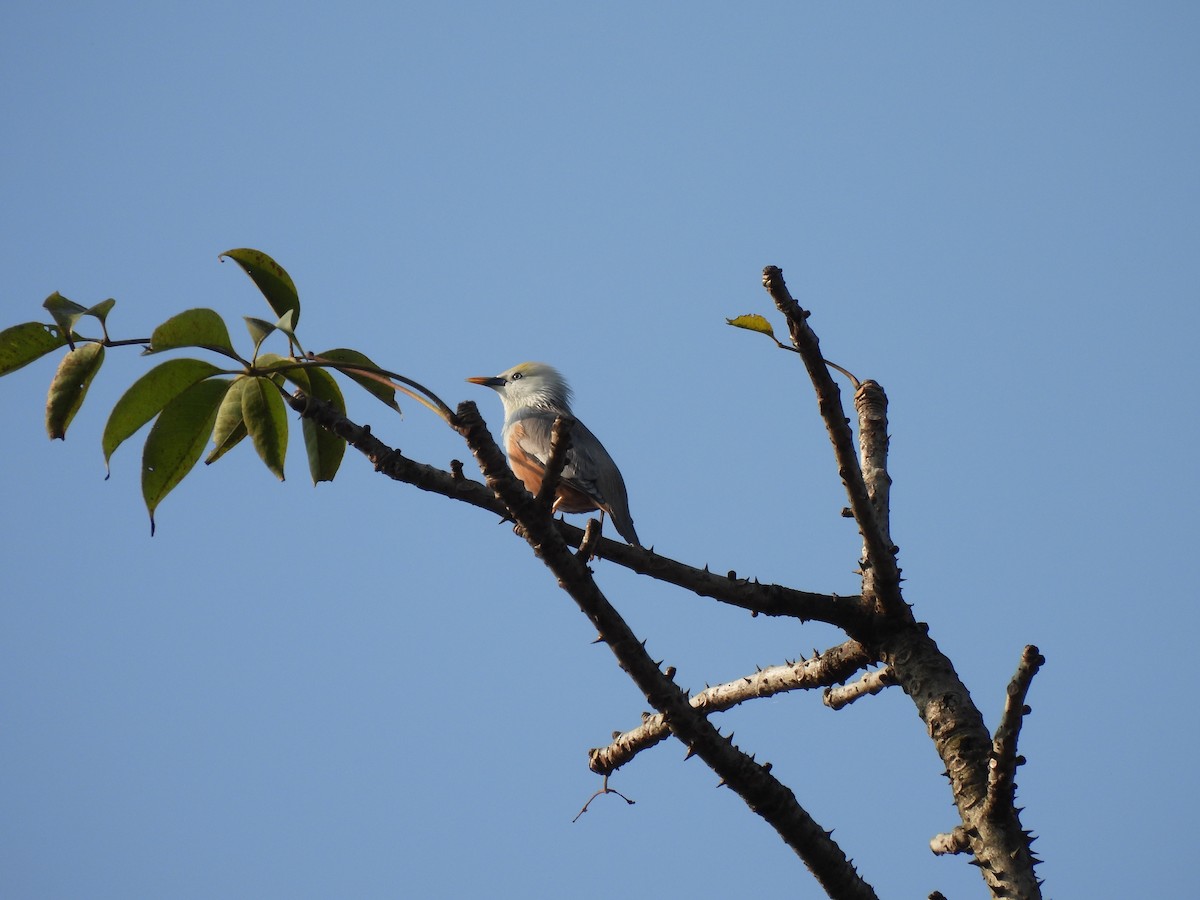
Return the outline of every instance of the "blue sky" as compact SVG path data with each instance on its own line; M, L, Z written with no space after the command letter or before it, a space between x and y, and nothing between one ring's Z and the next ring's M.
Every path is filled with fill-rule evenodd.
M758 281L764 264L780 265L832 359L885 385L891 400L893 530L912 601L994 725L1023 644L1037 643L1048 662L1032 686L1019 783L1051 896L1180 896L1192 886L1197 718L1188 687L1198 597L1190 578L1198 488L1193 474L1200 188L1200 15L1193 4L678 4L238 5L8 3L0 14L3 325L34 319L53 290L84 304L115 296L113 335L140 337L177 310L209 305L231 319L268 312L247 278L216 254L243 245L272 253L299 284L306 346L354 346L455 401L473 398L498 429L497 398L462 380L537 358L559 366L576 387L578 412L622 466L642 539L682 561L819 591L854 592L857 545L810 389L794 356L724 325L725 316L771 309ZM245 446L190 478L162 504L152 540L138 489L139 449L121 447L106 483L98 440L108 408L147 363L113 351L65 443L46 441L41 417L49 360L0 381L0 533L6 589L0 608L0 895L15 897L611 896L821 895L797 859L677 743L660 745L613 778L637 806L602 799L575 825L570 821L596 786L585 751L638 722L645 704L524 544L487 515L383 480L352 456L335 484L310 488L300 452L279 485ZM720 724L785 780L884 896L984 897L983 884L965 860L931 858L927 840L956 823L940 765L909 700L895 690L834 714L812 696L783 696L722 715ZM754 619L600 563L598 581L652 649L694 690L838 642L831 629ZM455 435L414 404L401 420L365 396L351 395L351 413L411 456L443 466L467 453Z

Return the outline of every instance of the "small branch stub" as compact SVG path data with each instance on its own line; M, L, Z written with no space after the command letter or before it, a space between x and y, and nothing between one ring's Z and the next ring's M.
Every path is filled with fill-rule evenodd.
M866 673L852 684L827 688L824 693L823 698L825 705L836 711L863 697L878 694L887 687L896 683L894 675L890 667L884 666L876 670Z

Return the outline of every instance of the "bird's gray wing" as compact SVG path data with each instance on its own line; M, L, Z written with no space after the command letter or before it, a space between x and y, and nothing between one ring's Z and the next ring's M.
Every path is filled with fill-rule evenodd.
M609 513L619 533L631 544L641 546L638 538L629 509L627 490L622 476L614 461L600 442L582 423L577 422L572 431L572 435L579 443L572 446L588 451L577 463L578 467L592 473L592 496L597 499L599 505Z
M571 429L571 445L562 474L562 481L604 504L610 495L604 490L603 478L598 477L603 470L601 463L606 463L615 472L615 466L601 444L582 423L577 420ZM518 443L525 452L538 460L544 468L548 460L554 416L528 416L520 419L521 431Z
M601 443L582 422L576 420L571 430L571 445L562 474L562 482L589 496L600 508L609 512L620 534L632 544L640 546L629 508L626 486L617 466ZM550 415L530 415L519 419L520 428L518 442L522 450L536 459L544 466L548 460L554 416Z

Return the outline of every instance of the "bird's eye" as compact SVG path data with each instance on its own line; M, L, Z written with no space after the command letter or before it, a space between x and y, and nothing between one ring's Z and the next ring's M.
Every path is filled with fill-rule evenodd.
M518 372L512 374L510 380L513 381L521 379L524 373Z

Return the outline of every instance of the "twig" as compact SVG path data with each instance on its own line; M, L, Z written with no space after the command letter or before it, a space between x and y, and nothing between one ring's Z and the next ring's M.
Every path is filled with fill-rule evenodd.
M297 360L299 368L311 365L333 368L346 372L353 371L388 387L398 390L419 402L450 423L454 412L433 392L416 381L398 373L364 364L331 360L309 352L303 361ZM285 366L277 366L278 370Z
M906 609L900 596L898 567L893 554L893 546L886 529L879 521L854 448L854 439L845 414L839 390L820 351L819 340L807 323L809 315L793 298L784 282L782 270L775 266L767 266L763 273L763 284L788 323L790 336L805 365L817 396L819 410L827 428L840 474L850 502L850 506L863 538L865 563L873 570L873 590L883 610L902 615Z
M603 778L602 787L593 794L585 803L577 815L572 819L572 823L577 822L582 815L587 812L591 802L601 795L610 794L614 794L624 800L629 805L635 805L635 801L627 797L618 791L608 787L608 776L606 773Z
M930 849L936 855L948 855L966 853L970 853L970 841L965 828L961 825L956 827L950 832L937 835L930 841Z
M875 516L876 523L889 547L889 552L894 556L898 550L892 542L890 536L890 488L892 481L887 469L887 461L889 445L887 410L888 400L883 388L875 380L868 380L860 385L856 391L854 401L858 415L860 464L864 480Z
M584 535L578 546L577 557L586 562L588 562L593 559L597 542L601 536L601 528L600 521L596 519L589 519Z
M865 696L878 694L889 686L896 683L892 669L888 665L866 673L857 680L849 685L828 687L825 691L823 698L825 705L834 710L838 710Z
M987 808L988 813L1002 806L1007 807L1015 803L1015 769L1025 761L1017 754L1017 744L1024 717L1031 711L1025 702L1031 681L1045 661L1036 646L1029 645L1024 648L1016 673L1008 685L1005 704L1000 723L995 733L988 779Z

